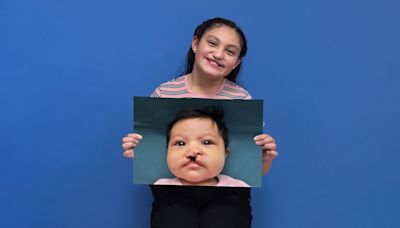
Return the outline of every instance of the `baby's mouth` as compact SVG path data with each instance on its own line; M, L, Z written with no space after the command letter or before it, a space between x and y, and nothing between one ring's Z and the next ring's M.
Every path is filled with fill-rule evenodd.
M192 166L194 167L203 166L203 163L198 160L196 156L189 156L184 163L183 166Z

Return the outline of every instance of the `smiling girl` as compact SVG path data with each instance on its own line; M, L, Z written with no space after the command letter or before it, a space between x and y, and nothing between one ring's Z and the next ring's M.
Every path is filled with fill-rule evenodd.
M214 18L205 21L196 28L192 40L191 45L187 53L186 70L184 75L162 84L152 93L151 97L174 98L199 98L222 99L252 99L250 93L235 82L237 78L243 59L247 51L247 43L244 33L234 22L221 18ZM213 187L195 186L171 186L151 185L154 199L151 218L152 227L172 227L176 228L183 227L205 227L209 228L218 227L238 227L243 228L251 226L250 188ZM262 134L254 137L254 142L262 147L262 170L265 175L272 165L272 161L277 155L275 139L266 134ZM122 139L123 156L133 159L134 153L134 148L143 136L131 132Z

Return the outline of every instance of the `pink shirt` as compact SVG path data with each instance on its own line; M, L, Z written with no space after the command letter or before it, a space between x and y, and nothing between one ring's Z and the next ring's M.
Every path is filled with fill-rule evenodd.
M161 84L151 95L151 97L172 98L197 98L220 99L252 99L252 98L249 92L237 84L226 79L224 79L224 82L217 92L214 94L202 95L193 93L188 86L187 79L187 75L185 75Z
M229 176L220 174L220 175L217 176L218 182L216 186L219 187L251 187L246 183L238 179L235 179ZM179 179L175 177L176 178L162 178L157 180L154 184L155 185L183 185Z

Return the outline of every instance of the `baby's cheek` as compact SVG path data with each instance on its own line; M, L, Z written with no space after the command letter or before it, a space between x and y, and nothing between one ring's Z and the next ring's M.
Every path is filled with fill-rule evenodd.
M168 167L172 172L172 169L175 169L177 161L177 158L173 158L175 157L169 154L167 156L167 163Z
M210 167L213 172L218 175L219 174L221 173L224 167L224 159L215 159L210 163Z

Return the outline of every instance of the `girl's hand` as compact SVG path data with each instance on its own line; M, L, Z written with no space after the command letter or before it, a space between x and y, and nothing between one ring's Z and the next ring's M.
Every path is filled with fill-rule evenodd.
M275 140L269 135L265 134L262 134L255 137L254 138L256 144L262 146L262 174L264 175L268 172L272 165L272 160L278 156L277 148Z
M130 133L124 137L123 138L122 140L123 156L127 158L133 158L134 156L134 149L139 142L143 137L141 135L134 133Z

